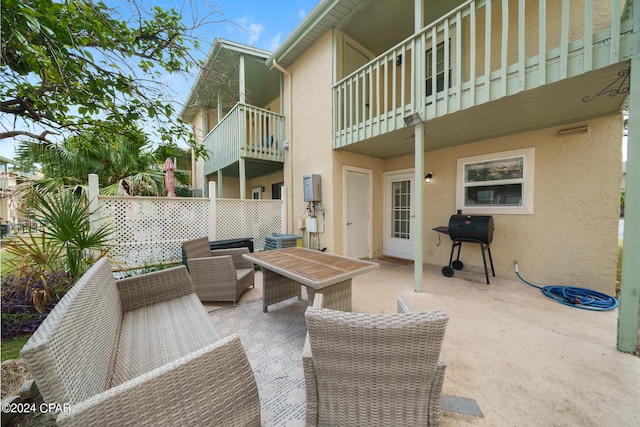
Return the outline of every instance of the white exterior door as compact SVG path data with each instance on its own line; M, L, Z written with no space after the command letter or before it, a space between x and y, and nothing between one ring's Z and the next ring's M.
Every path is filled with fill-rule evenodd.
M407 259L414 259L414 231L415 225L414 202L414 176L412 172L387 174L385 178L385 208L384 231L384 247L383 251L384 255Z
M346 190L345 195L346 217L346 256L354 258L365 258L371 256L371 227L370 223L371 217L370 213L371 205L370 199L371 187L371 173L366 171L346 170L345 172Z

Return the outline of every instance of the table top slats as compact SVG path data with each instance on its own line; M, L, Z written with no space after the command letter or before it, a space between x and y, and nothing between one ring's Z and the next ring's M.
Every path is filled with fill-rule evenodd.
M319 288L351 278L357 275L378 267L377 263L335 255L303 248L294 247L247 254L243 255L246 259L250 260L256 264L309 286Z

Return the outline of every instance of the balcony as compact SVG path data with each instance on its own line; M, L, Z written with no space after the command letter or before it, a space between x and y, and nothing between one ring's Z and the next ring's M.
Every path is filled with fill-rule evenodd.
M245 177L251 178L268 174L281 170L284 159L282 145L284 138L284 117L273 112L250 105L237 103L208 135L204 138L203 143L209 153L209 158L205 161L204 172L206 176L221 171L224 176L240 176L240 159L245 163Z
M412 128L405 128L404 117L419 111L425 124L427 150L441 148L619 112L622 100L629 90L629 58L638 52L638 33L633 33L631 7L622 8L620 0L612 0L602 13L594 13L594 4L602 9L603 2L587 0L577 6L569 0L553 2L487 1L466 2L338 82L333 87L333 116L334 130L333 147L384 158L413 153Z

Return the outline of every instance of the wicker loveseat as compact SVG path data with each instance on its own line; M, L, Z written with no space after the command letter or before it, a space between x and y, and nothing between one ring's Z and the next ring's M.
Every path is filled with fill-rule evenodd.
M21 353L46 402L58 404L69 409L58 414L57 423L62 426L123 425L226 425L235 426L260 425L260 407L256 383L239 338L235 334L222 339L195 293L186 268L182 266L115 281L108 260L102 259L88 270L56 306L26 344Z
M307 398L306 426L438 426L440 422L440 406L446 363L439 355L448 319L446 313L439 311L412 312L405 299L398 296L398 314L367 314L338 311L322 308L322 294L316 294L313 306L307 308L305 315L308 333L303 352L303 366Z

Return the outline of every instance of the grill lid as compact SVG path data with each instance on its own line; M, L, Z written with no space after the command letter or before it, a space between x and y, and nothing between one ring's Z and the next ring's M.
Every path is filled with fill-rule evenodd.
M467 215L451 215L449 223L449 234L452 240L457 239L465 239L478 240L486 244L490 244L493 237L494 227L493 216Z

